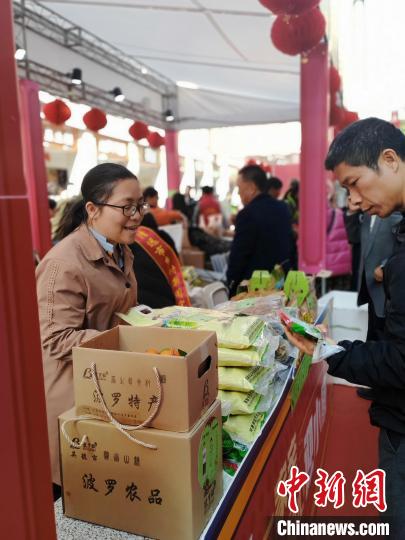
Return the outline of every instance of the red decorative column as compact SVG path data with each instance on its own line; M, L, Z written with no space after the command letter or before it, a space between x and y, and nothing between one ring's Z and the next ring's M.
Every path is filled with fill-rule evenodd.
M301 129L302 133L301 156L301 170L299 202L300 206L299 239L299 268L309 274L314 274L325 268L326 254L326 173L324 165L327 149L328 115L328 52L326 43L321 43L308 53L301 65Z
M38 95L39 87L36 83L28 80L20 80L20 100L25 180L27 185L30 211L32 238L34 248L42 258L51 247L51 233L48 202L47 182L43 146L43 135L40 114L40 104Z
M171 197L179 190L181 178L180 171L178 149L178 134L176 130L167 130L165 134L166 160L168 188L168 206L171 207Z
M11 0L2 0L0 7L0 79L2 83L2 97L0 101L0 340L1 375L0 380L0 457L2 486L0 508L0 537L16 540L52 540L56 538L53 509L45 411L44 389L37 309L28 199L24 177L17 76L14 56L15 46Z

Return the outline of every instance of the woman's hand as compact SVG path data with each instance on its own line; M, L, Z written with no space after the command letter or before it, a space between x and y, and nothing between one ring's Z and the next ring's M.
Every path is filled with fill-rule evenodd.
M302 352L311 356L313 355L316 345L314 341L310 340L299 334L291 332L284 326L284 330L288 339L290 343L298 348Z

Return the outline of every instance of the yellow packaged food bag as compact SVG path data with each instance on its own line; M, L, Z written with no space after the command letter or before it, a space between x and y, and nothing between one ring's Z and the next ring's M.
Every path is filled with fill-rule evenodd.
M272 381L276 371L272 368L268 368L260 366L254 366L250 368L218 367L219 385L219 390L229 390L248 393L246 392L254 391L259 394L263 395L267 393L269 385Z
M265 419L265 413L254 413L256 414L230 416L223 425L224 430L228 432L233 439L243 444L250 444L256 440L260 432Z
M270 332L263 330L253 343L251 347L244 349L239 349L227 348L220 346L218 348L218 366L232 366L236 367L260 365L264 367L268 367L272 365L275 357L275 353L279 346L280 337L272 335Z

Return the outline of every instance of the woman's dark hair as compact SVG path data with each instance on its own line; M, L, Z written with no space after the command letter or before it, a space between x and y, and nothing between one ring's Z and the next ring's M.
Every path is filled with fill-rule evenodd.
M271 189L282 189L283 185L282 181L277 177L271 177L267 182L267 191Z
M83 179L81 187L81 193L82 197L75 201L64 214L61 220L58 230L58 238L62 239L75 230L78 226L86 221L88 216L85 207L86 203L90 201L94 203L101 202L105 202L110 197L117 182L126 179L133 179L137 180L137 177L125 167L121 165L113 163L103 163L94 167L87 172Z
M260 166L256 165L247 165L240 169L238 174L242 177L244 181L249 181L255 184L259 191L264 192L266 191L267 183L267 178L266 174Z
M214 193L214 188L211 186L203 186L202 189L202 193L205 194L209 195Z
M405 161L405 136L402 131L389 122L375 117L371 117L366 119L360 120L351 124L338 134L331 144L325 162L325 166L327 170L334 170L340 163L344 162L352 166L364 166L378 171L378 160L384 149L393 149L397 154L401 160Z
M179 193L175 193L172 198L172 201L173 209L181 212L185 215L187 215L187 206L185 202L185 197L183 194Z

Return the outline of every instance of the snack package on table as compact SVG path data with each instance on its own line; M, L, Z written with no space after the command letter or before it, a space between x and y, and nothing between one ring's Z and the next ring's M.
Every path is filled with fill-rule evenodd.
M254 366L250 368L218 367L219 384L218 388L221 390L228 390L247 393L253 391L264 396L268 391L268 387L272 382L277 370L273 368L267 368L260 366Z
M265 420L266 415L263 413L255 413L248 415L238 415L230 416L223 426L224 430L230 435L233 440L245 445L249 445L256 440L261 431L262 426Z
M218 347L218 365L221 366L246 367L259 365L265 367L270 367L274 362L276 352L279 346L280 337L271 334L269 331L263 328L262 332L253 343L251 347L244 349L235 349L223 347Z
M267 412L270 408L273 398L274 393L270 384L265 395L260 395L253 391L247 393L234 391L218 390L218 397L227 409L230 403L230 415L248 415L257 412Z

